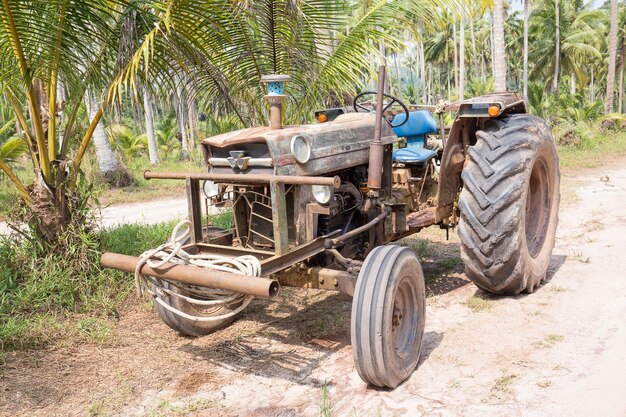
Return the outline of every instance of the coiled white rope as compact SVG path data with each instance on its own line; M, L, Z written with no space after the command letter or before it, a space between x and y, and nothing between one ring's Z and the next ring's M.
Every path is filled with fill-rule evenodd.
M145 277L140 271L145 264L156 270L169 262L184 265L189 265L258 277L261 272L261 263L255 256L245 255L238 257L229 257L202 253L195 255L186 252L182 247L189 234L190 221L186 220L178 223L173 230L168 241L154 249L148 250L141 255L135 270L135 282L138 293L142 296L144 287L148 290L159 305L171 312L189 320L202 322L222 320L233 316L244 309L254 297L225 291L194 286L192 293L198 293L202 298L190 297L164 287L159 280ZM237 308L221 315L201 316L191 315L179 310L162 299L167 296L180 298L186 302L200 306L216 308L232 306L240 304ZM188 227L183 233L179 230L184 226Z

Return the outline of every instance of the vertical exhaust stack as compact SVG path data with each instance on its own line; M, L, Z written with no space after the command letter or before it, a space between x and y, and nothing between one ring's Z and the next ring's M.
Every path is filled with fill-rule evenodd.
M270 104L270 129L282 129L282 111L283 103L287 97L285 94L285 84L291 81L291 77L287 75L277 74L269 74L271 75L266 75L261 78L261 83L267 84L267 95L264 96L265 100Z
M384 151L384 147L381 140L381 134L383 114L384 86L385 84L386 70L385 66L380 66L378 78L378 86L376 102L376 114L374 136L372 143L370 145L370 149L368 173L368 188L372 197L379 197L379 193L382 186L382 175Z

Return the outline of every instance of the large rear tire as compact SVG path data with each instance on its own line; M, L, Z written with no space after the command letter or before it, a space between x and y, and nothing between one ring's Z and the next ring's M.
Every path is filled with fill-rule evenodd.
M458 229L461 242L461 253L468 277L481 289L498 294L532 293L545 277L554 247L560 197L559 189L560 179L558 157L554 139L549 126L543 119L520 113L503 119L487 121L484 129L476 133L477 143L468 149L469 159L462 173L463 187L459 200L461 219Z
M375 248L367 257L362 267L357 281L352 305L351 328L352 347L354 360L358 373L364 381L376 386L394 388L404 381L413 373L419 361L425 322L425 285L421 266L414 251L406 247L388 245Z

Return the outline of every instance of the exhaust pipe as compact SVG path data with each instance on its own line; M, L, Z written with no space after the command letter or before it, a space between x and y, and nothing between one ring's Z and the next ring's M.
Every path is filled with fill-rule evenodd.
M225 290L248 295L267 298L273 298L278 294L280 286L278 281L266 278L256 277L197 267L193 266L170 263L166 263L163 267L156 269L144 264L140 272L145 275L184 283L209 288ZM106 253L102 255L100 263L104 267L134 273L140 258L116 253Z

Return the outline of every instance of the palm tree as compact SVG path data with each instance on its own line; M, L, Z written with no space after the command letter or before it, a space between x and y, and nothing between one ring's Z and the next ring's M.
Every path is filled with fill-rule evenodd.
M529 40L533 48L529 50L529 56L534 65L529 74L532 80L545 80L546 84L550 86L549 90L554 91L557 74L564 73L573 74L578 85L584 85L588 76L587 66L602 59L602 51L604 46L605 22L605 14L600 10L594 10L583 4L559 2L559 45L556 45L556 16L557 12L554 1L538 4L530 19L529 26ZM557 49L561 52L557 55L554 53Z
M287 73L293 78L288 91L293 100L289 100L285 113L287 122L301 122L310 119L310 109L324 105L330 96L332 104L365 87L371 78L369 58L378 55L378 47L382 44L390 51L402 49L399 34L389 26L405 26L419 20L429 27L438 22L438 6L452 4L450 0L385 0L366 2L313 0L297 2L298 7L293 7L293 0L270 0L254 2L204 0L172 1L152 10L151 30L144 38L143 45L133 58L132 72L140 72L158 81L152 83L174 90L172 74L193 79L199 102L213 96L215 105L236 115L244 126L266 123L266 104L263 99L264 90L259 81L262 75L273 73ZM116 85L121 86L127 79L132 88L137 88L126 73ZM334 48L326 47L331 41Z
M494 87L495 91L506 91L506 72L505 53L504 30L504 7L503 0L495 0L494 2L495 6L493 12L493 32L494 44L493 48L494 52L492 57L494 64Z
M0 60L3 64L0 73L0 85L18 120L28 148L35 179L34 186L27 188L6 164L0 164L0 168L11 180L28 210L32 226L45 242L52 243L58 240L71 222L82 222L83 213L71 209L80 198L78 191L78 173L86 151L107 107L114 97L106 93L106 85L114 77L115 62L112 56L116 53L120 30L120 20L124 10L119 3L105 0L88 0L77 2L62 0L37 1L33 0L3 0L0 18ZM94 101L99 104L92 112L88 129L83 133L75 130L77 120L87 89L94 93ZM67 87L67 97L65 104L57 102L57 87L61 75ZM64 113L64 127L59 126L60 113ZM62 137L58 134L61 127L65 132Z
M618 0L611 0L610 22L609 45L609 56L606 88L605 109L605 114L613 113L614 107L615 76L616 68L617 45L618 31Z

